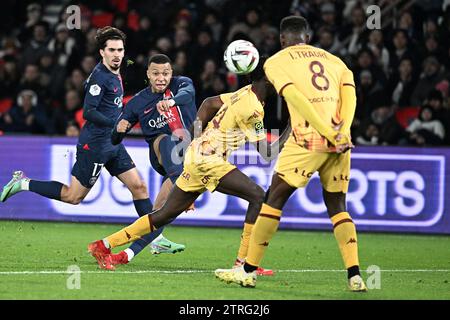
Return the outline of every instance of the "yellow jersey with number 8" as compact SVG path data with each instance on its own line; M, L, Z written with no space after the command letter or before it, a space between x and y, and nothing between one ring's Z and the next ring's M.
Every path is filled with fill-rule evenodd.
M311 103L324 121L331 126L335 126L341 122L340 112L341 100L340 94L342 86L349 85L354 87L353 73L347 67L342 60L322 49L304 44L290 46L280 51L268 59L264 65L266 76L276 89L278 93L282 95L282 90L288 85L294 85ZM288 108L291 120L292 133L296 143L306 149L319 152L330 152L336 150L329 142L298 113L297 109L302 107L288 104Z

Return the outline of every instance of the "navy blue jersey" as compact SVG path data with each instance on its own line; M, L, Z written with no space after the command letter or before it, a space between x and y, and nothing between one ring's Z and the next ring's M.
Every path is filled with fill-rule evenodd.
M195 91L191 78L181 76L177 76L172 78L167 90L163 93L152 93L150 86L142 90L129 100L118 120L124 119L130 122L132 126L139 122L147 143L151 143L152 139L161 134L166 134L171 135L176 127L182 127L188 131L195 118L197 110L195 103ZM155 106L161 100L170 98L175 101L175 106L170 109L166 114L160 114Z
M87 120L81 131L79 139L79 144L83 145L88 144L94 144L102 146L103 149L107 150L115 147L111 143L111 131L117 119L122 111L123 91L122 81L120 75L112 73L101 61L96 66L88 78L85 83L85 91L84 108L83 117Z

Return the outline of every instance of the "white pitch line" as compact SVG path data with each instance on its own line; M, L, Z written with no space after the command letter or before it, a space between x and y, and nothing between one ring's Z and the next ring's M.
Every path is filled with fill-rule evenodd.
M126 271L115 271L111 272L98 270L99 271L81 271L53 270L44 270L42 271L0 271L0 275L20 275L43 274L73 274L77 273L90 274L145 274L150 273L173 274L184 274L207 273L213 273L213 271L201 270L175 270L171 271L163 270L148 270ZM380 269L381 272L410 273L431 272L431 273L438 272L446 272L450 273L450 269L384 269ZM275 272L284 273L318 273L322 272L326 273L341 272L346 272L346 270L322 269L294 269L292 270L274 270ZM365 269L361 271L366 272Z

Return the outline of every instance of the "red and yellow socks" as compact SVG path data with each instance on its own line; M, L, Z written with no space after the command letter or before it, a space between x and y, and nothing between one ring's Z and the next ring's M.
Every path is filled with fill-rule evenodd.
M132 224L109 236L106 239L112 248L123 245L127 243L132 242L139 239L144 235L151 232L155 231L157 228L153 226L152 220L151 219L151 215L145 215L138 219Z

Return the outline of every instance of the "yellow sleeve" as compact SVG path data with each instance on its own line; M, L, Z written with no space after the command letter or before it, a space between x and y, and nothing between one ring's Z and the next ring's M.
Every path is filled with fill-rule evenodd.
M266 138L266 134L263 121L264 115L263 110L259 111L255 108L252 108L252 105L241 106L237 105L238 106L234 107L236 117L236 121L242 131L250 142L256 142L262 140ZM251 100L245 99L246 104L250 104L254 103Z
M220 98L223 103L229 105L230 99L230 97L235 93L224 93L219 95Z
M356 93L352 70L346 69L342 75L341 79L340 90L340 97L341 101L340 114L341 119L344 121L343 125L340 131L344 133L350 133L350 128L353 121L354 116L356 108Z
M333 130L333 128L325 123L309 101L300 91L296 89L294 85L287 85L283 91L283 95L286 100L291 106L295 106L300 115L307 121L322 135L328 139L332 144L336 145L335 139L337 132Z
M277 65L276 60L270 59L269 58L264 65L264 70L266 75L268 79L276 89L277 93L281 95L282 92L285 87L293 82L285 72L283 72L281 68Z

